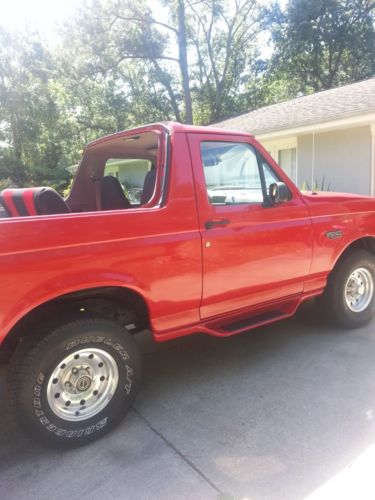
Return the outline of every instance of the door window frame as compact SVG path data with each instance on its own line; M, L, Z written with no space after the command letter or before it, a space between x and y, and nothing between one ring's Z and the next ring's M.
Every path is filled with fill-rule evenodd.
M218 205L211 204L208 199L206 183L201 155L201 142L211 142L209 141L224 142L245 143L254 149L258 156L265 161L275 173L278 178L287 185L290 193L290 199L279 206L292 206L300 203L300 196L299 192L282 169L277 164L267 152L267 150L252 137L247 135L220 133L200 133L188 133L188 141L193 171L193 175L198 211L198 218L202 229L207 219L235 214L244 216L252 212L277 209L278 205L269 208L263 203L258 203Z

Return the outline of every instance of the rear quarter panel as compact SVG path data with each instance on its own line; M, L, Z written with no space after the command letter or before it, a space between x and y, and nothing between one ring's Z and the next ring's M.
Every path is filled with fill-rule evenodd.
M179 154L170 165L167 199L165 207L141 208L118 211L17 218L0 219L0 343L14 324L28 312L44 302L64 294L87 288L106 286L121 286L134 290L144 297L147 302L154 334L198 321L202 279L201 256L201 242L198 226L191 167L185 136L177 133L171 140L171 148L178 148Z

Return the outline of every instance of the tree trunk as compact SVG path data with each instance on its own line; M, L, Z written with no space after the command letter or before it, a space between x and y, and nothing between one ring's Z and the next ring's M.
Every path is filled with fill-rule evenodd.
M185 9L184 0L178 0L177 7L178 29L179 60L179 64L181 73L183 87L185 107L185 123L189 124L193 124L193 118L191 98L189 74L188 70L187 53L186 27L185 22Z
M16 116L11 112L10 119L12 134L12 143L15 157L16 161L11 173L10 178L15 182L18 187L22 187L25 183L26 177L25 169L22 160L22 152L19 138L18 129L18 121Z
M167 91L169 96L174 113L177 121L180 122L182 121L180 111L177 103L176 98L169 80L169 75L166 74L156 60L152 60L153 64L157 72L160 81Z

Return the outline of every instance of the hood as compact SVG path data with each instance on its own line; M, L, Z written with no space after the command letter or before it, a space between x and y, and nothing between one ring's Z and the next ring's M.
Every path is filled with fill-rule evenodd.
M327 192L322 191L313 193L310 191L301 193L305 202L309 207L312 215L319 215L346 214L362 212L375 212L375 198L370 196L349 193Z

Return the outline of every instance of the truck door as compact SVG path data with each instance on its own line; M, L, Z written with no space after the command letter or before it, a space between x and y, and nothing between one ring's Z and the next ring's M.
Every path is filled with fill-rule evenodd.
M251 138L245 136L225 134L199 134L191 133L188 138L193 167L202 242L203 266L203 286L200 316L205 318L288 297L297 297L302 294L304 282L309 272L312 252L312 228L307 208L296 189L277 166L271 167L272 159L265 160L266 152L258 153ZM273 206L264 206L259 169L263 169L267 186L273 182L286 181L290 190L290 200Z

